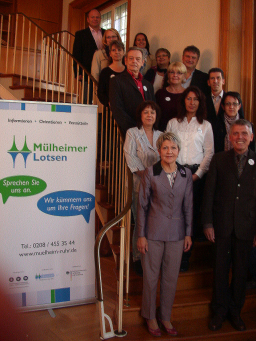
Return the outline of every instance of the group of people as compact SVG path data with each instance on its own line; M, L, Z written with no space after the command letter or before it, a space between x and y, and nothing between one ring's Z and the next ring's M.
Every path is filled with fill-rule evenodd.
M144 32L136 35L133 46L124 54L124 46L117 31L113 29L100 30L100 13L94 9L88 15L89 28L76 33L74 48L74 57L84 66L82 56L89 53L84 51L82 45L88 49L90 45L83 41L80 47L83 51L78 52L79 41L82 36L94 43L95 53L91 55L91 66L87 69L99 81L98 96L102 104L110 106L114 117L125 140L124 150L128 166L133 174L133 201L132 210L135 222L133 237L133 259L135 270L143 274L142 316L146 319L149 332L155 336L161 336L160 323L169 335L178 335L170 320L179 271L187 271L189 267L189 259L193 242L192 235L200 237L203 231L207 239L215 244L214 294L212 304L214 315L208 326L213 331L220 329L228 317L235 329L242 331L246 328L240 314L245 298L246 280L252 246L256 246L256 220L255 216L256 202L256 163L255 144L252 124L244 119L241 97L237 92L224 92L223 87L225 83L223 71L219 68L211 68L207 74L196 69L200 56L200 50L192 45L184 49L181 61L170 63L171 54L167 49L161 48L156 51L156 66L149 50L149 42ZM156 313L156 292L160 271L161 273L160 308ZM229 286L229 271L232 263L232 280Z

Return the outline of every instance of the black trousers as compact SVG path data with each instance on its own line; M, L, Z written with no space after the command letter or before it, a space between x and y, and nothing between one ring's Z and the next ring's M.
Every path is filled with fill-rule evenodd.
M212 305L214 313L224 318L225 318L229 312L232 316L239 316L245 301L246 285L248 268L252 245L253 240L241 240L236 237L234 233L232 235L226 238L215 238L215 257L214 280L214 288ZM232 269L232 277L230 285L229 283L229 278L230 266Z
M193 235L192 239L193 243L191 249L187 252L183 252L182 261L183 262L188 262L190 258L192 251L194 243L194 238L203 234L203 228L201 222L201 207L203 198L204 186L205 186L206 174L204 174L203 177L193 182ZM185 165L186 167L190 168L190 169L193 175L197 170L199 165L195 165L191 166Z

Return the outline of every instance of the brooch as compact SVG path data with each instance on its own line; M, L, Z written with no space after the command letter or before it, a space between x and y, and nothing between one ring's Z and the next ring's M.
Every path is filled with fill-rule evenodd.
M144 91L147 91L147 87L144 85L143 87Z
M170 97L166 97L165 99L166 101L170 101L172 99Z
M251 164L251 166L255 164L253 163L255 163L253 159L249 159L248 162L250 166Z

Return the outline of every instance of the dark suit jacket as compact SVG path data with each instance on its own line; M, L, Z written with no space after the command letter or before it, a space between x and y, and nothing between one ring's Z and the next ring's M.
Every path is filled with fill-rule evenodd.
M97 46L91 32L89 27L86 27L88 28L76 32L75 35L75 39L73 47L73 56L78 62L82 64L89 73L91 73L91 65L94 53L97 49ZM77 64L78 63L74 62L74 68L75 78L77 75ZM80 67L79 69L79 75L83 74L82 73L82 69ZM101 29L103 35L105 30Z
M161 160L154 165L145 170L140 186L137 213L137 222L138 236L152 240L169 241L178 241L184 239L185 236L192 236L193 206L193 187L192 174L189 169L177 164L178 169L176 178L172 189L166 174L163 170L161 164Z
M110 79L110 83L109 96L110 104L114 119L115 119L122 133L125 137L125 134L128 129L136 126L136 109L141 102L143 102L143 98L132 77L127 71L117 76ZM155 97L153 88L152 84L147 81L143 79L142 81L144 92L145 100L150 100L155 101Z
M209 87L207 82L208 80L208 74L201 71L197 69L195 69L190 85L191 86L197 86L205 95L206 97L210 92L210 87Z
M211 95L211 93L209 93L206 97L207 115L207 120L212 124L213 124L219 115L224 115L224 110L220 104L219 110L217 115L215 109ZM240 118L244 118L244 115L243 106L241 103L241 107L239 110L239 114ZM224 91L223 96L225 93Z
M222 152L214 155L211 162L206 181L204 193L202 216L202 224L212 223L215 231L215 237L225 238L230 236L233 231L238 239L245 240L252 240L256 232L256 155L253 151L249 150L248 157L242 175L238 178L237 166L235 162L235 153L233 149L227 152Z
M224 119L224 111L222 110L223 111L219 111L219 113L215 120L212 123L214 138L214 143L215 153L217 153L225 150L225 137L227 133L225 124ZM250 143L249 148L254 151L255 151L255 138L252 139L254 140ZM240 113L239 114L239 118L243 118ZM254 135L254 130L253 133Z

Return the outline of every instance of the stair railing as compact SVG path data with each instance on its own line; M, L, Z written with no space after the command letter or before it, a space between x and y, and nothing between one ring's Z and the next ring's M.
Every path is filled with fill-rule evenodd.
M90 83L93 82L93 103L98 104L97 139L97 164L100 170L100 184L107 188L108 204L113 206L116 218L108 222L104 221L99 204L95 203L96 210L103 226L97 237L95 245L95 256L97 295L100 309L101 333L102 338L107 338L117 335L124 335L122 328L123 284L124 263L125 263L126 281L125 285L126 299L128 301L129 284L130 240L130 234L131 216L130 209L132 198L132 176L126 165L123 150L123 140L110 110L99 103L97 96L97 82L69 52L72 42L70 33L66 48L60 44L62 40L67 38L60 38L60 32L53 36L49 35L23 13L8 14L0 14L0 35L1 39L0 50L0 74L7 74L16 75L13 86L32 88L31 100L35 100L68 103L89 103ZM111 319L104 312L104 304L102 288L99 251L102 239L108 230L115 225L119 225L121 231L119 285L118 330L114 333ZM82 71L82 81L74 77L74 64L78 75L80 67ZM106 332L105 323L105 317L109 320L112 332ZM85 89L85 79L89 88Z

